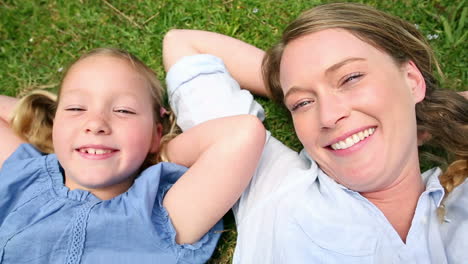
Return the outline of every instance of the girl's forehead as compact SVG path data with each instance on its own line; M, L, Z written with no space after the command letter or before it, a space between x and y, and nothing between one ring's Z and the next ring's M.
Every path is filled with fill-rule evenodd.
M135 70L130 60L126 58L118 57L114 55L106 54L94 54L80 59L70 66L70 71L82 70L87 68L96 69L103 67L105 68L113 65L118 66L126 66L130 72L131 70L135 71ZM111 70L114 67L110 67Z
M86 90L92 92L96 90L103 90L103 89L116 92L128 90L132 92L144 93L146 97L150 92L148 86L148 81L137 71L135 66L128 60L111 56L99 55L93 55L93 56L82 59L75 63L68 71L62 83L61 93L65 92Z
M114 77L108 79L117 81L125 79L134 79L136 78L143 79L133 64L129 60L108 55L94 55L79 60L71 66L64 78L64 82L89 77L95 77L95 79L89 80L98 82L104 78L109 77Z

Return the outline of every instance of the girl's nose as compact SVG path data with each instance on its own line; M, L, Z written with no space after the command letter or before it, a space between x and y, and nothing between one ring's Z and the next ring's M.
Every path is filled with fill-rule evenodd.
M86 133L99 134L106 135L111 133L111 127L108 120L104 116L100 115L90 117L87 121L85 125L85 131Z

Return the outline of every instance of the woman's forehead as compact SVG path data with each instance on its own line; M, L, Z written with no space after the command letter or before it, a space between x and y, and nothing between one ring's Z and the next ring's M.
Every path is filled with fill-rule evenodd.
M363 41L348 31L341 29L326 29L320 31L308 34L300 37L287 44L284 50L280 67L280 80L282 84L290 82L289 78L299 75L308 74L325 74L327 70L340 63L351 60L379 61L386 57L383 61L387 61L389 56L368 43Z

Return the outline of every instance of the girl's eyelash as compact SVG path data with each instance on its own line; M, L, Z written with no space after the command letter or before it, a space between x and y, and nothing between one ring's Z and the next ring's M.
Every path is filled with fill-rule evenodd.
M117 109L115 110L114 111L114 112L126 114L136 114L135 112L125 109Z
M69 107L64 110L66 111L85 111L85 109L80 107Z

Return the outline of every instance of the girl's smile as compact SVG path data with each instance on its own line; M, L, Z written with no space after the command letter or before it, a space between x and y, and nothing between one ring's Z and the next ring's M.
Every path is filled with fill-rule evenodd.
M130 186L136 173L147 156L151 152L157 151L158 145L153 146L153 142L159 142L157 128L155 121L153 103L148 84L133 67L130 62L119 58L103 55L96 55L81 60L73 65L68 72L62 84L53 129L53 141L55 150L60 163L65 170L65 185L71 189L78 188L88 190L94 190L102 188L120 188L114 193L119 193Z
M93 160L97 160L106 159L114 156L118 154L119 149L111 148L106 146L100 145L88 145L77 148L76 150L83 158Z

